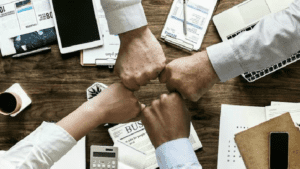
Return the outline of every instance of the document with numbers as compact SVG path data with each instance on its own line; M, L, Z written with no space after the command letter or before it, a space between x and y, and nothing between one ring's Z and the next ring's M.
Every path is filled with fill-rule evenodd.
M187 35L184 34L183 29L184 19L183 0L174 0L169 14L162 32L161 35L161 40L172 44L189 51L196 50L196 51L200 49L203 39L215 8L216 4L217 4L217 0L187 0L186 14L187 18L186 17L187 23Z
M0 3L0 46L1 50L3 56L10 55L18 52L14 49L14 42L13 38L22 35L43 30L54 27L53 15L51 9L49 0L1 0Z

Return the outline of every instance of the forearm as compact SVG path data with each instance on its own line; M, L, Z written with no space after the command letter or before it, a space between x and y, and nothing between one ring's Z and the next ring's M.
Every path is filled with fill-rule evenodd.
M225 81L229 79L237 76L245 72L264 69L265 68L280 62L290 57L300 49L299 45L300 43L300 31L298 28L300 25L300 0L296 0L285 10L267 16L258 23L253 30L245 32L231 40L206 48L211 62L221 81Z
M122 33L139 28L148 24L147 23L146 17L141 3L141 0L101 0L101 3L107 19L109 29L111 34L118 34Z
M65 130L77 141L79 140L83 137L90 131L100 125L104 123L101 114L105 113L104 112L103 110L93 110L92 107L93 102L91 100L90 102L86 102L81 106L78 108L73 112L58 122L57 125L61 127ZM103 113L100 112L103 111Z

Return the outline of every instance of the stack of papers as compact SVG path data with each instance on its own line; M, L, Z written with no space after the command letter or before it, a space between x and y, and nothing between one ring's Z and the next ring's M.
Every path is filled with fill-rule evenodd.
M174 0L169 14L161 35L161 40L165 41L178 47L184 49L188 51L196 50L196 51L200 49L201 45L209 23L218 0L188 0L187 3L186 13L187 19L186 17L187 25L187 35L184 34L183 26L184 22L183 0Z
M94 0L95 7L98 19L99 19L101 32L103 36L104 42L103 46L90 49L83 50L81 53L81 65L84 66L109 66L109 68L111 68L115 65L118 54L118 53L120 46L120 41L118 35L110 35L108 26L104 11L103 11L100 0Z
M263 107L245 106L223 105L221 109L220 126L219 144L218 157L218 169L246 169L244 162L235 142L234 138L237 133L241 132L271 119L279 116L285 113L289 112L296 127L300 125L300 103L273 102L272 101L270 106Z
M38 31L54 27L54 21L52 15L52 11L50 5L50 0L26 0L28 1L21 0L0 0L0 38L1 52L4 57L9 55L16 54L17 52L14 46L14 38L18 36Z
M145 154L146 154L146 157L144 161L139 161L144 163L144 167L142 168L149 169L154 169L158 167L159 167L157 161L156 156L155 149L151 142L149 137L141 121L136 121L138 122L133 122L124 124L120 124L111 128L108 130L110 135L112 139L115 144L122 143L132 148ZM190 135L189 139L191 143L194 150L201 149L202 145L192 124L191 125L190 130ZM119 149L119 155L123 152L120 153ZM130 155L129 158L131 158Z

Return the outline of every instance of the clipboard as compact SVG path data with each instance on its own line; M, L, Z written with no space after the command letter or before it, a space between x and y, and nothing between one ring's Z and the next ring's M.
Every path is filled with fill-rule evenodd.
M183 4L179 5L182 0L174 0L172 4L171 5L170 11L167 17L166 16L166 21L164 26L161 32L161 37L157 39L160 41L166 43L174 47L182 50L188 53L192 54L192 51L199 51L201 47L202 43L203 40L207 32L207 29L212 17L213 13L215 12L220 1L218 0L212 1L210 5L210 9L206 8L207 12L207 17L204 25L203 26L203 30L199 36L201 36L198 43L189 39L189 38L184 39L178 37L179 34L182 35L184 34L183 31L178 31L174 30L170 32L166 31L168 26L166 25L170 22L167 20L175 19L179 21L176 27L183 27L182 19L178 13L178 17L174 16L174 11L176 10L180 10L181 5L183 9ZM187 5L188 8L187 13L187 17L188 19L190 14L189 13L190 9L196 9L195 6L199 7L198 10L206 9L203 7L201 7L202 2L206 2L208 1L196 0L188 0ZM197 25L193 24L194 23L189 22L189 18L187 24L188 23L187 27L193 27L193 26L197 28ZM173 32L179 32L178 35ZM189 36L189 28L188 31L188 35L186 36Z

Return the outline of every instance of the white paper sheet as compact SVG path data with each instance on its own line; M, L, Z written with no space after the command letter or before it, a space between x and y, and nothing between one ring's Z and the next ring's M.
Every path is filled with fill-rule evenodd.
M76 145L64 156L57 162L50 168L52 169L85 169L86 167L86 147L85 149L86 143L86 137L83 137L82 139L78 141Z
M271 106L287 106L296 105L300 105L300 103L287 102L283 102L273 101L271 102Z
M120 46L120 41L118 35L110 35L108 26L104 11L103 10L101 5L100 0L94 0L94 4L96 4L97 12L97 16L100 21L100 28L103 36L104 42L103 46L95 48L83 50L83 57L82 64L85 65L95 65L97 60L97 64L102 65L100 64L105 65L107 59L111 59L113 63L113 65L115 64Z
M201 45L213 12L217 2L217 0L209 0L211 1L203 0L191 0L187 1L187 9L186 13L187 17L187 35L184 35L183 30L184 13L183 12L183 0L174 0L169 14L163 30L161 36L161 38L166 40L167 36L176 39L176 43L179 43L192 50L199 50Z
M29 2L25 2L25 0L0 0L0 6L2 10L0 10L0 34L1 38L6 38L6 39L33 32L39 30L54 27L54 23L50 6L49 0L30 0Z
M294 122L296 126L300 126L300 105L296 103L283 103L282 105L276 106L267 106L266 109L266 114L267 120L277 117L285 113L289 112L291 116L291 117Z
M144 165L146 161L146 154L145 154L130 147L120 143L121 142L116 142L114 145L114 147L118 147L118 167L121 169L144 169Z
M236 144L234 140L234 136L235 134L245 130L261 123L266 120L265 111L264 107L240 106L226 105L222 105L221 111L220 124L219 144L218 157L218 169L246 169L244 162L240 154Z

